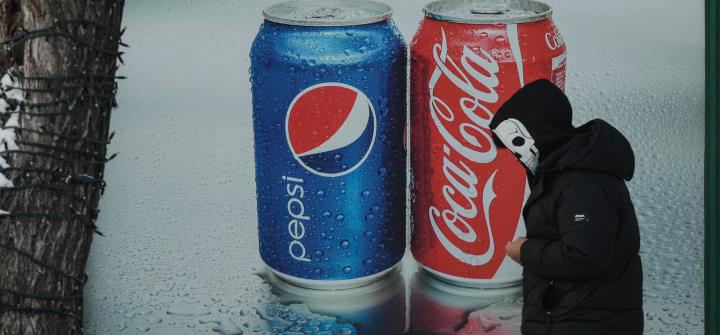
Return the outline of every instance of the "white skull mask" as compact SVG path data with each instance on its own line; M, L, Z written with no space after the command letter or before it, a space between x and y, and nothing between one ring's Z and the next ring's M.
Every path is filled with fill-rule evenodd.
M535 145L534 146L535 141L521 122L515 119L510 118L500 123L493 131L506 147L534 174L535 174L538 163L539 152Z

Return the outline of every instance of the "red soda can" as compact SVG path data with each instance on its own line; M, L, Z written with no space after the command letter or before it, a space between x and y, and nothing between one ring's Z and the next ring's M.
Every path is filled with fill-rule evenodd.
M550 80L564 91L566 49L563 39L551 18L552 9L544 3L529 1L496 3L480 0L439 0L424 6L425 17L413 41L411 49L411 168L413 173L411 206L413 227L411 249L414 257L428 272L445 281L472 287L499 287L515 285L521 281L522 267L507 257L504 248L508 242L526 234L522 209L529 192L525 170L509 150L495 147L489 125L492 117L502 104L524 85L543 78Z

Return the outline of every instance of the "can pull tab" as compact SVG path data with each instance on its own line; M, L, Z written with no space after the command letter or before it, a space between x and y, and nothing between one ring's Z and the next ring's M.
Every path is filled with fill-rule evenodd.
M470 12L473 14L489 14L496 15L503 14L509 11L509 7L507 5L497 4L479 4L470 8Z
M326 7L319 7L321 8L316 8L312 10L306 15L306 19L345 19L346 15L346 11L342 9L338 8Z

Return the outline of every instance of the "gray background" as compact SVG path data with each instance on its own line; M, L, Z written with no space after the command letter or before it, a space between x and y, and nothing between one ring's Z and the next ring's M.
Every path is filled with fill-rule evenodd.
M107 190L102 201L98 228L107 235L95 238L88 266L90 277L85 293L85 329L87 334L168 334L223 333L277 333L283 331L261 316L261 308L278 305L269 285L253 273L263 270L258 263L250 84L248 71L250 45L262 21L261 8L280 1L154 1L128 0L122 25L129 27L122 39L129 44L119 74L129 77L119 83L118 109L114 111L111 127L118 132L108 150L121 154L106 167ZM703 166L704 132L704 1L638 0L547 0L554 10L553 18L565 40L568 52L567 93L574 107L576 126L594 118L603 118L626 134L636 152L636 177L629 184L641 225L644 271L646 334L700 334L703 330ZM422 17L423 0L384 1L395 9L393 17L407 41L411 40ZM415 270L411 259L406 257L403 277L408 280Z

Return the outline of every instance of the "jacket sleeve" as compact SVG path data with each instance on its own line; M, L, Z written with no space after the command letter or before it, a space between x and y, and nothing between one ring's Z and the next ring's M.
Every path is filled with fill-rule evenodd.
M614 240L619 226L617 210L610 202L606 194L600 186L586 181L576 181L567 186L563 191L559 199L556 215L561 236L560 240L533 238L526 241L521 247L521 261L525 270L541 276L563 280L576 280L600 276L610 272L613 258L614 246Z

